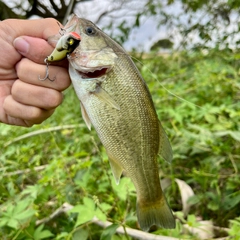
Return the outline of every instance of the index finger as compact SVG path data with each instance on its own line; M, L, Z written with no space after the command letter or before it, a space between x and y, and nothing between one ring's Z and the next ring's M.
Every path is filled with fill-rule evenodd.
M46 65L38 64L26 58L22 58L20 62L16 65L16 69L18 74L18 78L22 81L31 84L50 88L55 89L59 91L62 91L69 87L70 83L71 83L67 69L59 66L49 65L48 72L49 70L49 78L53 80L55 81L49 81L49 79L47 79L44 81L39 80L44 78L46 73Z

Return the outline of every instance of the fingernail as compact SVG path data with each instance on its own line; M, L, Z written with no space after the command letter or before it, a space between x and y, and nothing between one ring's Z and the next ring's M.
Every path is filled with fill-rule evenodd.
M29 48L29 44L24 38L20 37L19 37L15 39L13 43L14 46L17 51L21 54L23 54L23 55L28 53Z

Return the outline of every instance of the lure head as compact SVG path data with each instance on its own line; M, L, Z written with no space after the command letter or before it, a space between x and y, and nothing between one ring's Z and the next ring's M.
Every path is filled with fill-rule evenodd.
M56 48L58 51L62 51L67 50L69 54L72 53L79 44L81 40L81 39L80 35L75 32L71 32L62 36L59 40L56 46Z
M67 57L70 54L77 48L81 40L81 39L80 35L75 32L69 32L71 33L67 33L60 37L55 48L51 54L45 59L45 62L51 63L50 62L60 61Z

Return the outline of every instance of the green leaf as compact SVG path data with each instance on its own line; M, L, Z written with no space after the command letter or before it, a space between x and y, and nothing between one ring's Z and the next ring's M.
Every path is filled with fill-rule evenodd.
M240 142L240 131L236 132L237 131L230 131L230 135L231 135L234 140L235 138L235 140Z
M216 116L212 114L206 114L205 117L206 121L210 123L215 123L216 121Z
M238 131L232 131L229 130L225 131L219 131L214 134L217 136L225 136L229 135L234 139L237 141L240 141L240 132Z
M69 211L69 213L74 212L78 213L77 221L76 222L75 226L78 226L82 224L91 220L92 220L96 213L95 206L95 204L93 200L89 198L85 197L83 200L83 205L78 205L73 208Z
M127 199L127 195L133 192L135 192L135 188L130 178L124 177L125 178L121 178L120 181L119 185L116 185L114 178L113 181L112 185L114 189L114 190L118 196L121 200L125 200Z
M57 235L56 240L60 240L67 239L67 236L69 236L69 233L67 232L61 232L61 233Z
M18 214L23 211L28 207L30 206L31 202L30 200L21 200L23 201L19 201L16 206L15 206L13 210L13 214L16 213L14 214Z
M12 182L8 182L10 183L7 183L7 188L10 195L10 196L14 196L16 194L16 190L14 188L14 184Z
M111 240L112 236L116 233L116 229L120 226L117 224L113 224L104 229L101 235L100 240Z
M2 217L0 219L0 227L6 226L8 222L8 218Z
M234 220L230 220L231 226L230 230L228 231L230 236L232 236L234 240L235 239L239 239L240 235L240 230L239 232L240 224L240 219L239 217Z
M113 207L109 204L104 202L102 203L100 203L101 208L103 211L107 211L111 209Z
M75 228L76 227L91 220L92 220L95 215L95 211L92 209L87 209L86 207L82 206L82 208L80 212L78 214L77 220L75 224Z
M31 208L31 201L24 200L20 201L19 201L16 206L10 204L6 211L2 213L2 217L0 222L0 226L8 226L12 228L17 229L19 226L24 224L26 220L27 220L32 217L35 213L36 211Z
M75 226L78 226L82 224L92 220L94 216L103 221L105 221L107 217L96 205L92 199L85 197L83 200L83 205L78 205L73 208L69 211L69 213L73 212L78 213L77 221L76 222ZM102 204L102 205L105 209L109 209L110 206L107 204Z
M17 229L18 229L19 223L16 219L12 218L8 220L6 225L12 228Z
M106 221L107 219L107 217L98 207L95 212L95 216L100 220L102 221Z
M224 206L224 209L229 210L231 209L240 203L240 192L238 192L240 191L236 192L226 197Z
M91 209L95 209L95 205L94 201L90 198L84 197L83 202L85 207Z
M48 230L43 230L44 225L40 225L35 231L33 235L34 239L35 240L39 240L47 238L54 236L54 234L53 234Z
M84 229L80 229L78 230L75 232L74 232L72 240L87 240L89 235L88 231Z
M201 224L198 223L195 215L191 214L192 215L188 215L187 220L187 224L192 227L197 227Z
M25 194L29 195L34 199L36 199L41 189L42 188L38 185L34 185L32 186L27 186L27 188L23 190L21 194L23 195Z

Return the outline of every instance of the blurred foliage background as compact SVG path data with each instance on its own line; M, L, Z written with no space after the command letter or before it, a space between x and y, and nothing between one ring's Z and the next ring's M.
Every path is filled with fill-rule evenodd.
M240 54L239 50L240 4L238 0L222 1L218 0L206 1L170 0L162 1L146 0L140 7L135 0L125 1L109 1L109 8L102 12L98 12L98 22L105 21L104 29L111 33L113 29L118 29L118 33L112 36L122 44L127 40L132 29L139 27L146 18L153 18L160 30L164 24L168 33L168 38L160 39L153 44L149 52L140 52L136 48L130 53L150 88L158 115L171 140L174 154L174 161L169 165L159 158L159 170L166 196L177 218L177 228L173 230L152 229L152 234L180 239L240 239L240 187L239 183L240 159L240 84L239 80ZM75 240L96 239L148 239L144 237L133 237L127 227L138 229L135 205L136 197L134 188L129 178L123 177L119 186L114 183L106 154L94 130L90 132L86 127L81 117L78 100L71 86L65 93L65 100L50 119L41 124L28 129L0 124L0 239L22 240L35 239L71 239ZM77 12L83 1L52 1L22 1L0 1L0 19L12 18L53 17L63 23L67 12ZM119 15L119 21L114 22L114 15L130 9L131 21ZM98 225L107 220L113 224L106 228ZM118 226L123 226L126 234L119 234ZM175 35L180 35L180 40L176 43ZM175 11L170 10L175 7Z

